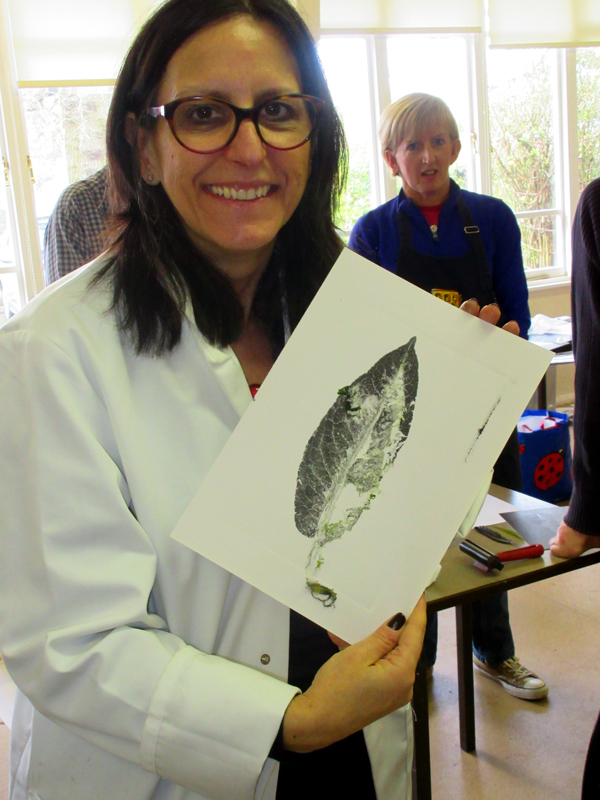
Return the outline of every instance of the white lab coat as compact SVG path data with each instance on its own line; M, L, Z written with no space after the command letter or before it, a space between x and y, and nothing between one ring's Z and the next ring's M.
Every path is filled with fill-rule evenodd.
M0 483L3 540L0 564L0 646L9 672L19 688L12 729L11 800L104 800L108 797L163 800L274 798L279 765L267 757L286 709L297 690L286 684L290 614L285 607L168 537L252 397L233 351L210 347L193 325L185 325L181 345L165 357L136 356L117 330L105 287L88 288L92 264L48 288L3 328L0 338L0 410L1 452L6 464ZM409 796L412 737L410 713L406 707L369 727L365 733L379 799L402 800Z

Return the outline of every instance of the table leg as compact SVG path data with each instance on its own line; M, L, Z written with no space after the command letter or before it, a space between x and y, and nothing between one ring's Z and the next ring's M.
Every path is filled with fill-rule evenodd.
M557 372L557 365L550 364L544 378L546 390L546 404L542 407L547 410L554 411L556 410L556 394Z
M412 704L414 719L414 757L413 780L413 800L431 800L431 783L430 750L428 715L427 679L425 653L423 649L417 668Z
M472 603L465 603L456 607L457 647L458 677L460 736L461 748L468 753L476 749L474 694L474 685L472 651Z
M538 386L537 391L537 409L543 410L547 408L547 377L545 374Z

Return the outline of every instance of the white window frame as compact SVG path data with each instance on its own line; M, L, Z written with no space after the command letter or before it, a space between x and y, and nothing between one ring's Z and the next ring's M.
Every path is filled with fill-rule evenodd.
M0 128L0 149L6 162L8 214L15 262L13 267L1 268L4 273L11 272L16 274L20 297L20 304L24 304L44 288L44 279L33 193L31 183L33 179L27 147L24 120L17 84L12 34L7 0L1 0L0 9Z

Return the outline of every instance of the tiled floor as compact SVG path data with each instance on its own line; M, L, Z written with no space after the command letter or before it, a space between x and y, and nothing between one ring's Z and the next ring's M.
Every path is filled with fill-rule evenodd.
M518 653L523 663L539 672L550 685L548 700L530 703L513 698L494 682L476 675L477 753L468 755L460 750L458 728L454 614L452 610L440 613L440 646L430 698L433 800L578 800L586 748L600 704L600 679L597 666L600 649L600 564L513 591L510 600L512 625ZM7 799L8 730L0 725L0 800Z

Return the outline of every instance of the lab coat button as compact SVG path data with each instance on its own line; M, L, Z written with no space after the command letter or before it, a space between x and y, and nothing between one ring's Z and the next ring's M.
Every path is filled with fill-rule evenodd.
M268 665L270 662L270 656L267 654L263 654L260 659L261 663L264 665Z

